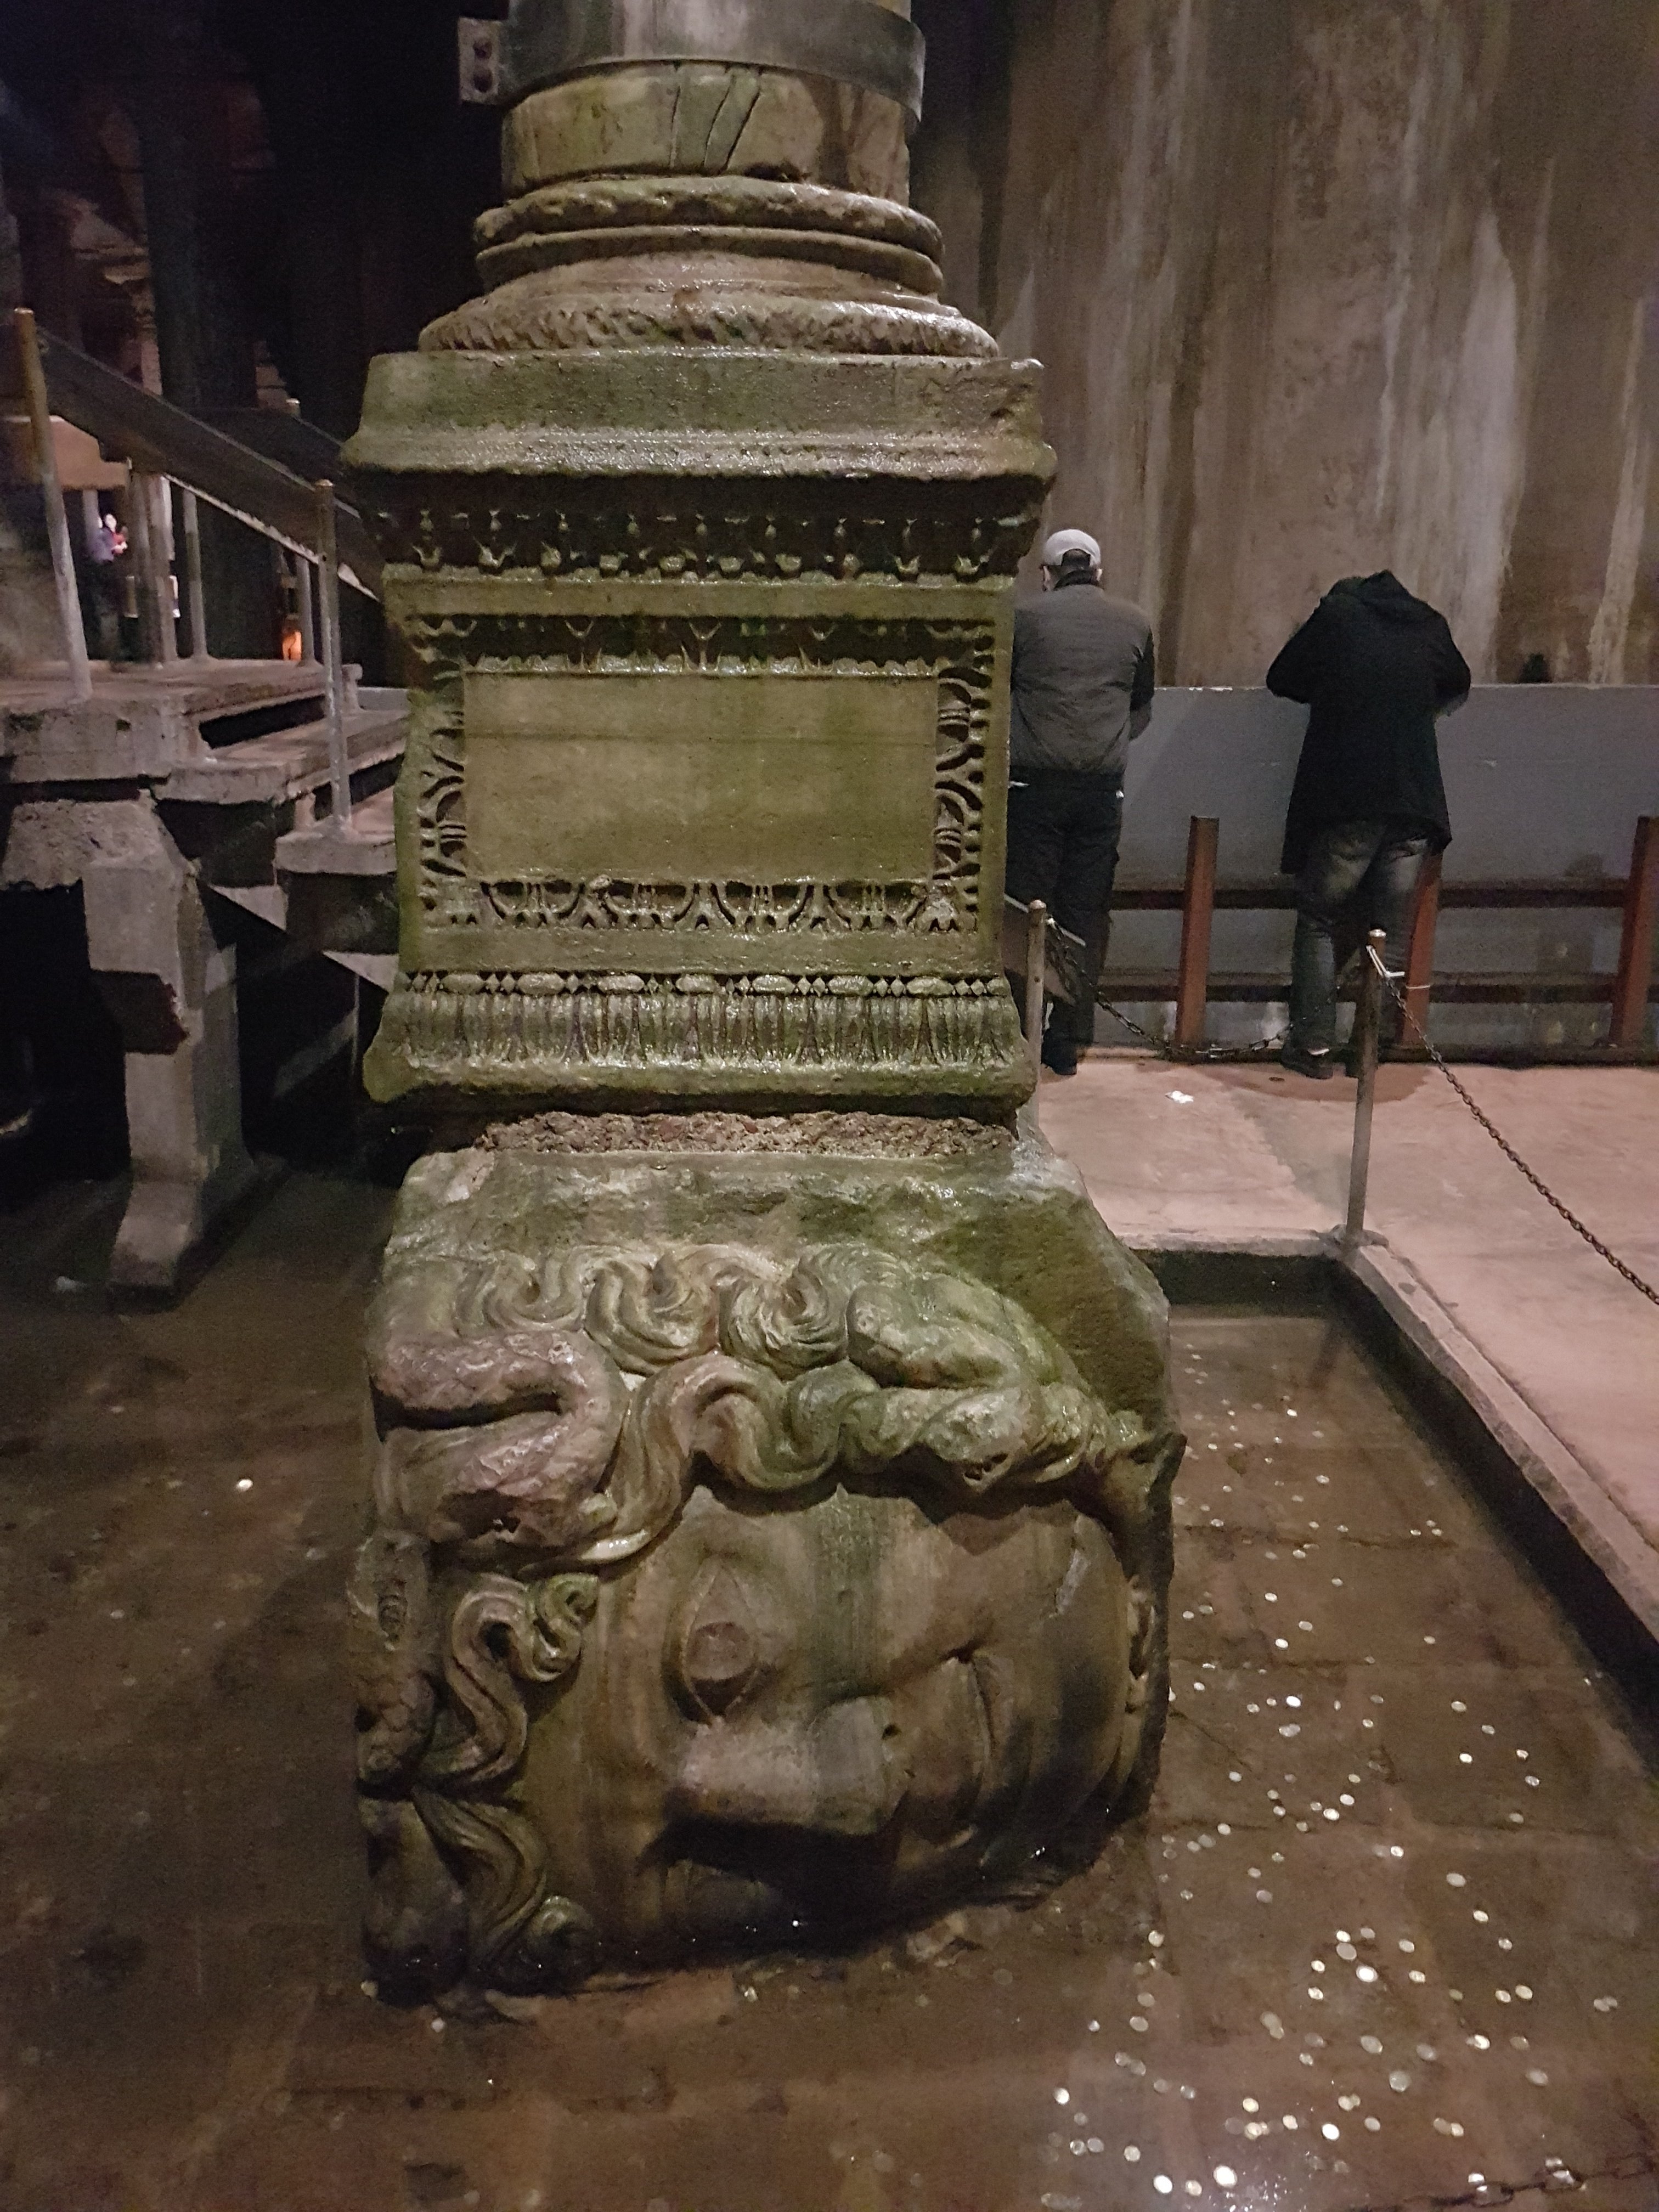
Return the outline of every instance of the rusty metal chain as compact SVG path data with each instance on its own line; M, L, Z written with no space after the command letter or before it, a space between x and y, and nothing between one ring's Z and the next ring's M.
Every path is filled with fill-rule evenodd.
M1431 2205L1436 2212L1462 2212L1464 2207L1474 2209L1510 2205L1528 2200L1579 2192L1596 2183L1650 2178L1659 2171L1650 2157L1638 2152L1588 2173L1555 2162L1528 2180L1486 2182L1463 2192L1418 2197L1382 2203L1374 2201L1351 2208L1351 2212L1425 2212Z
M1516 1168L1559 1217L1638 1293L1659 1306L1659 1291L1642 1279L1546 1185L1480 1107L1429 1039L1397 985L1397 980L1368 946L1367 952L1410 1031L1485 1132ZM1098 994L1096 1003L1160 1057L1182 1064L1277 1054L1280 1041L1267 1041L1248 1048L1211 1046L1176 1050Z
M1638 2152L1634 2158L1615 2159L1612 2166L1602 2166L1589 2175L1569 2166L1548 2166L1529 2181L1489 2181L1453 2197L1408 2197L1385 2203L1355 2204L1351 2212L1462 2212L1465 2204L1477 2209L1488 2205L1512 2205L1534 2197L1560 2197L1589 2188L1593 2181L1642 2181L1659 2171L1651 2160Z
M1658 1306L1659 1291L1641 1278L1553 1192L1501 1133L1427 1037L1425 1028L1397 986L1397 980L1370 946L1366 952L1411 1033L1483 1129L1552 1209L1600 1256L1636 1291Z
M1221 1060L1235 1061L1278 1054L1283 1039L1265 1040L1247 1046L1214 1045L1178 1048L1157 1036L1097 994L1095 1003L1158 1055L1178 1064Z

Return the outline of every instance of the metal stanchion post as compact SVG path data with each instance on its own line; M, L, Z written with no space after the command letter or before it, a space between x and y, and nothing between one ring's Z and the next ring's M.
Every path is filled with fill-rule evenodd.
M1613 994L1609 1042L1619 1047L1639 1046L1645 1036L1656 924L1659 917L1659 816L1644 816L1638 820L1624 905L1620 953Z
M303 661L314 664L319 659L314 608L315 605L312 562L302 556L296 555L295 559L298 605L298 617L301 633Z
M348 831L351 820L351 802L344 710L344 693L342 659L335 495L331 481L318 482L319 592L322 653L325 689L325 710L331 770L333 827Z
M1369 932L1362 961L1353 1046L1358 1062L1358 1087L1346 1220L1341 1242L1345 1252L1356 1249L1363 1239L1369 1175L1370 1143L1380 1037L1385 933L1380 929Z
M149 477L135 469L129 473L128 526L136 574L140 653L148 662L161 659L161 642L158 633L160 603L155 583L155 553L152 528L153 511L149 497Z
M161 496L165 481L135 469L130 476L132 536L137 559L141 605L146 611L143 617L148 641L156 663L171 663L178 657L172 600L172 580L161 520Z
M170 486L167 477L157 476L144 479L152 501L150 530L160 657L162 663L173 663L179 658L173 584Z
M62 490L58 471L50 410L33 313L21 307L14 311L14 326L21 368L35 459L43 496L56 594L72 693L77 700L92 696L91 672Z
M1048 910L1044 902L1034 900L1028 905L1025 953L1024 1025L1028 1047L1034 1067L1040 1067L1043 1025L1043 1000L1047 946Z
M208 658L198 507L195 492L180 486L184 544L186 603L192 660L204 660Z

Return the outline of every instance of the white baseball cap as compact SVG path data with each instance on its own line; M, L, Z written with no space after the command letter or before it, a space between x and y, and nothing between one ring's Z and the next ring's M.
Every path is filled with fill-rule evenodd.
M1092 570L1098 574L1102 560L1101 548L1097 539L1079 529L1067 528L1052 534L1043 544L1041 558L1042 567L1058 572L1067 554L1080 552L1086 555Z

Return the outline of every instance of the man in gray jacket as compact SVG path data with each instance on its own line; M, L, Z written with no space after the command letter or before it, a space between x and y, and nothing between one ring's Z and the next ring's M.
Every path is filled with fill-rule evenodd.
M1067 528L1050 536L1042 550L1042 596L1017 607L1013 640L1006 888L1019 902L1043 900L1058 924L1083 939L1083 1003L1052 1007L1042 1044L1042 1064L1061 1076L1075 1073L1079 1049L1092 1041L1095 989L1103 954L1121 821L1122 778L1129 744L1147 724L1156 678L1150 621L1139 608L1103 592L1100 544L1085 532Z

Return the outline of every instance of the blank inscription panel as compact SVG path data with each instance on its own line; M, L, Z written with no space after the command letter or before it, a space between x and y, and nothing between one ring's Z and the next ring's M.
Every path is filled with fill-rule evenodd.
M593 675L468 673L464 684L468 872L480 880L782 881L922 881L932 872L939 696L932 676L672 672Z

